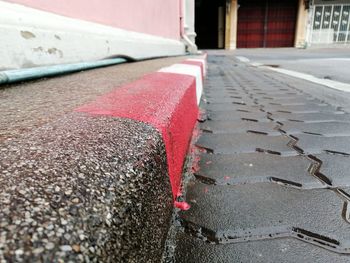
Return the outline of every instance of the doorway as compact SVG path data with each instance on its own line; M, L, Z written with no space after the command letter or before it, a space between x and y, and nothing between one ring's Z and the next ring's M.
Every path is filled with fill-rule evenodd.
M239 4L238 14L237 37L237 48L252 48L275 47L293 47L294 45L296 22L298 6L298 0L292 0L285 1L277 0L241 0L237 3Z
M195 31L197 35L196 39L196 43L199 49L223 49L225 46L225 34L226 0L196 0L195 5Z

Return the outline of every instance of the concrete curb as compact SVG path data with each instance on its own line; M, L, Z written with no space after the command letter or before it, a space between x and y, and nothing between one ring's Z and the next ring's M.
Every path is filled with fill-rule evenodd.
M94 115L101 115L133 119L150 124L159 131L162 136L166 148L168 169L174 200L181 194L180 188L182 169L188 146L198 115L198 107L202 93L205 64L205 58L199 61L186 60L182 63L175 64L161 69L155 73L149 74L138 80L115 91L105 95L92 102L77 109L78 112L83 112Z
M160 262L174 204L183 209L188 209L187 203L177 203L176 198L181 192L181 182L182 168L198 113L198 103L202 90L203 75L206 66L204 57L201 61L186 61L147 75L136 81L121 87L95 100L21 138L4 143L0 149L0 201L0 262L26 262L30 261L53 262Z

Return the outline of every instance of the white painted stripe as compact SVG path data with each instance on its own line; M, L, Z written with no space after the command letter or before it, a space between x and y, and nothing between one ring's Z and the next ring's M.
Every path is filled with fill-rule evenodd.
M252 62L252 63L249 64L253 66L255 67L258 67L263 66L263 63L256 62Z
M0 1L0 33L1 37L0 44L0 70L68 63L97 60L115 55L125 55L136 58L154 57L161 56L181 55L185 53L185 45L178 40L170 39L116 28L100 24L62 16L16 4Z
M160 69L159 72L164 72L182 74L187 75L194 76L196 80L196 86L197 104L199 105L203 89L202 76L201 69L199 66L184 64L174 64L174 65Z
M185 61L191 61L198 62L202 63L203 67L203 73L205 77L207 73L207 67L206 60L204 59L188 59Z
M265 68L281 73L294 77L312 82L318 84L326 86L330 88L346 92L350 92L350 84L340 82L331 80L318 78L312 75L298 72L279 68L276 68L265 66L261 68Z
M242 62L247 63L251 61L246 57L240 56L236 56L237 59Z

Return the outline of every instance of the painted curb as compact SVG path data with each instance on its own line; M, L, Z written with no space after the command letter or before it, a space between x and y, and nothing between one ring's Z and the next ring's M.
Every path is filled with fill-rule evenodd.
M120 87L113 91L98 98L94 101L76 109L76 111L87 113L93 115L100 115L124 118L140 121L151 125L157 129L162 136L166 151L168 169L174 202L181 193L181 186L182 170L193 129L197 120L199 111L198 105L202 94L203 86L203 81L206 65L206 56L193 60L186 60L182 63L172 65L161 69L157 72L146 75L140 79L124 86ZM184 209L190 208L175 201L175 205Z

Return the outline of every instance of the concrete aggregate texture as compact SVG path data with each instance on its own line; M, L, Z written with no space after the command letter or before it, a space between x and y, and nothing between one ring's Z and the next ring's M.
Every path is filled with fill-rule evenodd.
M191 209L179 212L173 230L174 253L168 255L167 262L350 262L349 204L350 196L350 177L348 172L350 168L350 151L349 114L346 109L349 99L343 94L333 92L327 93L326 88L312 84L312 88L306 88L310 84L240 62L229 52L213 52L208 55L209 67L201 107L204 112L200 125L201 133L195 144L198 150L197 155L198 164L194 165L192 175L188 175L185 200L191 205ZM311 90L319 90L313 97Z
M172 200L170 185L167 173L167 165L165 151L160 134L148 125L133 121L104 117L94 118L75 112L39 128L18 140L3 143L0 148L1 170L0 188L0 219L1 233L0 262L7 262L69 262L148 262L161 257L161 253L171 214Z
M147 61L98 69L64 76L1 87L0 94L0 262L160 262L173 206L173 199L169 180L164 143L160 132L150 125L134 120L103 116L92 116L86 113L72 112L79 106L127 82L131 82L145 74L184 59L180 57Z
M163 67L182 61L185 57L175 57L125 64L103 68L52 78L4 86L0 86L0 142L6 139L18 137L21 133L26 133L65 114L70 112L77 107L96 98L97 96L102 95L126 83L136 80L145 74L153 72Z

